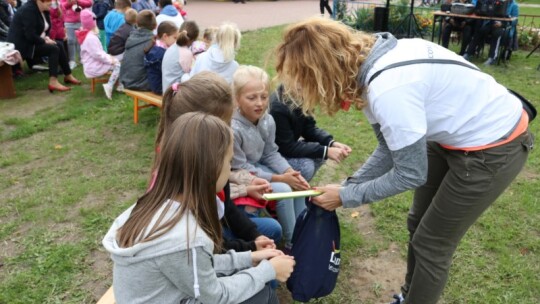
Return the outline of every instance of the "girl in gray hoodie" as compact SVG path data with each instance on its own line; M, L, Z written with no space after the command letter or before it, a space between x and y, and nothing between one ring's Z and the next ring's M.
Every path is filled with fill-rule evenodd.
M162 147L155 186L115 220L103 241L104 246L111 254L114 263L113 276L113 286L116 303L278 303L275 293L266 283L274 279L285 281L293 270L294 259L275 249L237 253L231 250L225 254L214 254L221 249L222 233L219 218L223 216L222 204L216 201L215 190L223 188L229 176L233 137L230 128L218 118L197 111L180 116L166 135Z

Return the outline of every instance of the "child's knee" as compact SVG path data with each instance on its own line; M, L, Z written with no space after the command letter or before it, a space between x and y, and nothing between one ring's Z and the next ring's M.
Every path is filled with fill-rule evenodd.
M278 193L291 192L292 190L290 186L288 184L280 182L275 182L271 184L273 192Z

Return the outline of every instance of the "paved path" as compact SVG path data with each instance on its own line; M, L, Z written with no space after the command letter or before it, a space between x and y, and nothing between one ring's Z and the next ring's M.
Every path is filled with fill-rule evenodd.
M225 21L229 21L237 24L239 28L243 31L296 22L311 16L319 15L319 0L259 1L247 1L246 4L236 4L231 1L224 2L193 0L188 0L188 4L185 7L188 19L196 21L202 30L210 26L218 26Z

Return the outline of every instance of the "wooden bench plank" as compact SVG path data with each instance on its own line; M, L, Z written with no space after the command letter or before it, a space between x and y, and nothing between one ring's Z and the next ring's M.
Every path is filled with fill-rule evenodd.
M106 292L99 300L97 303L98 304L116 304L114 296L113 287L110 287Z
M95 93L95 90L96 84L103 83L107 83L112 73L111 72L107 72L107 73L99 77L91 78L90 81L91 82L90 85L91 93Z
M151 92L137 91L126 89L124 89L124 93L129 96L133 98L134 102L134 123L137 124L138 122L138 111L143 108L151 106L155 106L161 108L162 106L162 96L155 94ZM147 103L140 106L140 101Z

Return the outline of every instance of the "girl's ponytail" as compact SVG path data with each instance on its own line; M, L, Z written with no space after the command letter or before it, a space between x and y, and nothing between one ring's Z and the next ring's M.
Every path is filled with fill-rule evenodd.
M216 41L223 54L224 60L228 62L234 60L236 51L240 46L241 34L238 28L235 24L229 23L223 23L220 27L216 36Z
M180 34L176 42L178 46L190 46L193 41L197 40L197 39L199 35L199 28L197 24L193 21L187 21L183 22L179 30ZM185 34L182 33L185 32Z
M179 34L176 42L178 46L182 47L186 47L189 46L191 41L192 41L188 35L187 31L186 30L182 30Z

